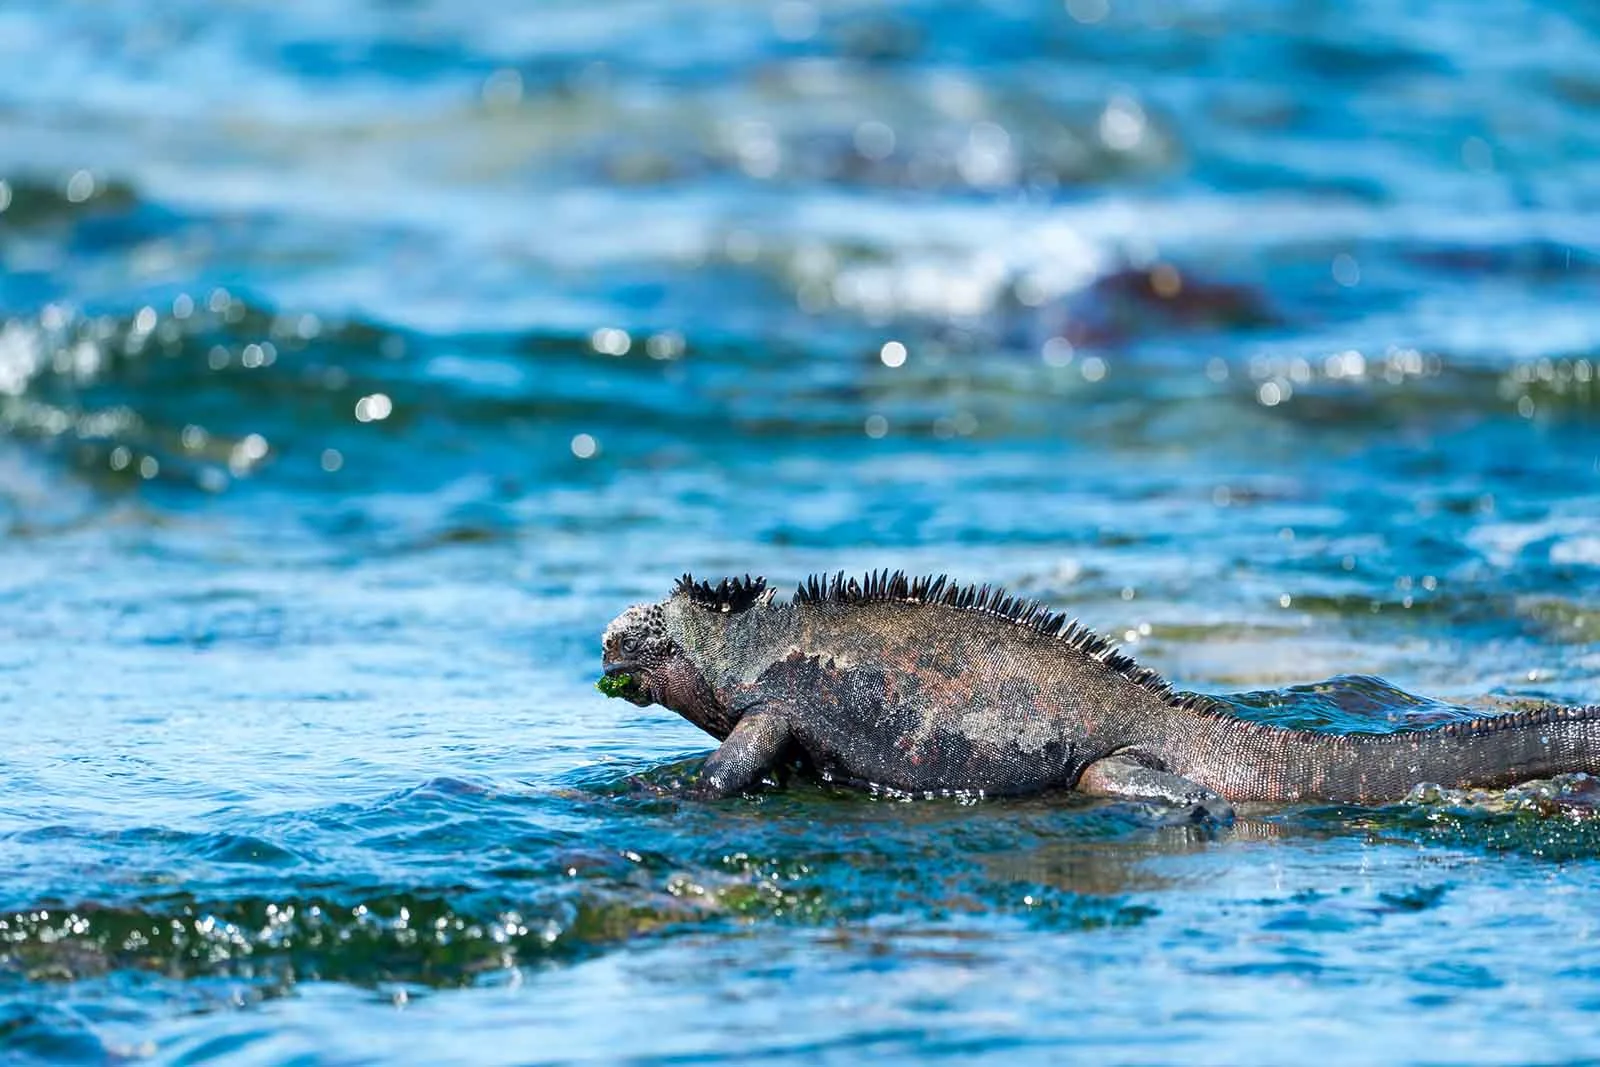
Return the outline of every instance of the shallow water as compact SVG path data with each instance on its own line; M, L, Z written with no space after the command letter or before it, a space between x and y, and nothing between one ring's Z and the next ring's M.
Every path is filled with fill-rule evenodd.
M1348 732L1442 722L1532 699L1600 700L1600 25L1583 4L1051 4L561 3L513 14L496 4L23 3L0 10L0 929L0 1043L21 1059L269 1062L825 1061L1574 1062L1600 1056L1600 969L1592 965L1600 843L1591 782L1498 795L1430 794L1384 809L1262 808L1228 829L1170 825L1159 811L1071 800L897 803L806 786L713 805L656 797L710 746L687 723L595 694L600 627L626 603L660 596L678 573L760 572L786 585L813 571L891 566L999 583L1075 613L1184 686L1224 695L1261 720Z

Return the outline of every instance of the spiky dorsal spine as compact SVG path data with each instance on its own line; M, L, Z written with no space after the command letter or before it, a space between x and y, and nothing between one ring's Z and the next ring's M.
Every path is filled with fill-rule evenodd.
M723 613L741 612L753 605L767 593L767 584L763 576L751 577L748 573L742 578L723 578L715 587L706 581L697 582L686 572L678 581L673 591L674 595L685 595L694 603L711 610Z
M1082 624L1044 604L1011 594L999 586L962 585L946 575L911 577L902 572L885 569L868 573L863 579L847 578L843 570L831 576L815 574L800 582L793 603L856 605L887 602L921 605L935 605L997 617L1065 642L1071 648L1099 662L1131 682L1154 693L1175 706L1204 711L1213 707L1215 702L1199 694L1177 692L1160 674L1139 664L1110 641Z

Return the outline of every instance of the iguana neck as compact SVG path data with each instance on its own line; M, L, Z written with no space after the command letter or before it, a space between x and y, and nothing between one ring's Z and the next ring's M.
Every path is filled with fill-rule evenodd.
M746 612L725 614L697 613L693 623L697 630L684 645L691 659L718 694L750 684L791 646L798 627L798 609L789 603L773 603Z

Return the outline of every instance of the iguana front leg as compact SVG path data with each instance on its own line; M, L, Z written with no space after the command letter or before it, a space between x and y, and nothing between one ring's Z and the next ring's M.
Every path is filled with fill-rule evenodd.
M780 712L764 709L745 713L722 744L706 761L691 794L703 798L725 797L743 791L759 780L763 773L779 760L791 737L787 722Z
M1090 764L1081 775L1076 787L1079 792L1091 795L1155 801L1189 809L1194 818L1210 818L1219 822L1231 822L1234 816L1231 805L1221 796L1199 784L1177 775L1147 767L1129 755L1113 755Z

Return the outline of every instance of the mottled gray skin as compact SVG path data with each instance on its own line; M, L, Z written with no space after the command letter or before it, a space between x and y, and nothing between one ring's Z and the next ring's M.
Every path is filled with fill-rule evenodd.
M777 602L768 590L738 610L705 604L680 589L661 604L633 606L607 628L603 642L606 673L632 677L628 700L670 707L723 743L705 764L696 792L719 797L751 787L769 770L802 756L823 780L910 794L1017 795L1061 788L1164 801L1225 818L1228 800L1378 802L1403 798L1417 783L1494 787L1565 772L1600 772L1600 707L1548 707L1515 715L1398 734L1339 736L1276 728L1235 718L1205 696L1175 693L1155 677L1115 656L985 611L934 603L878 602Z

